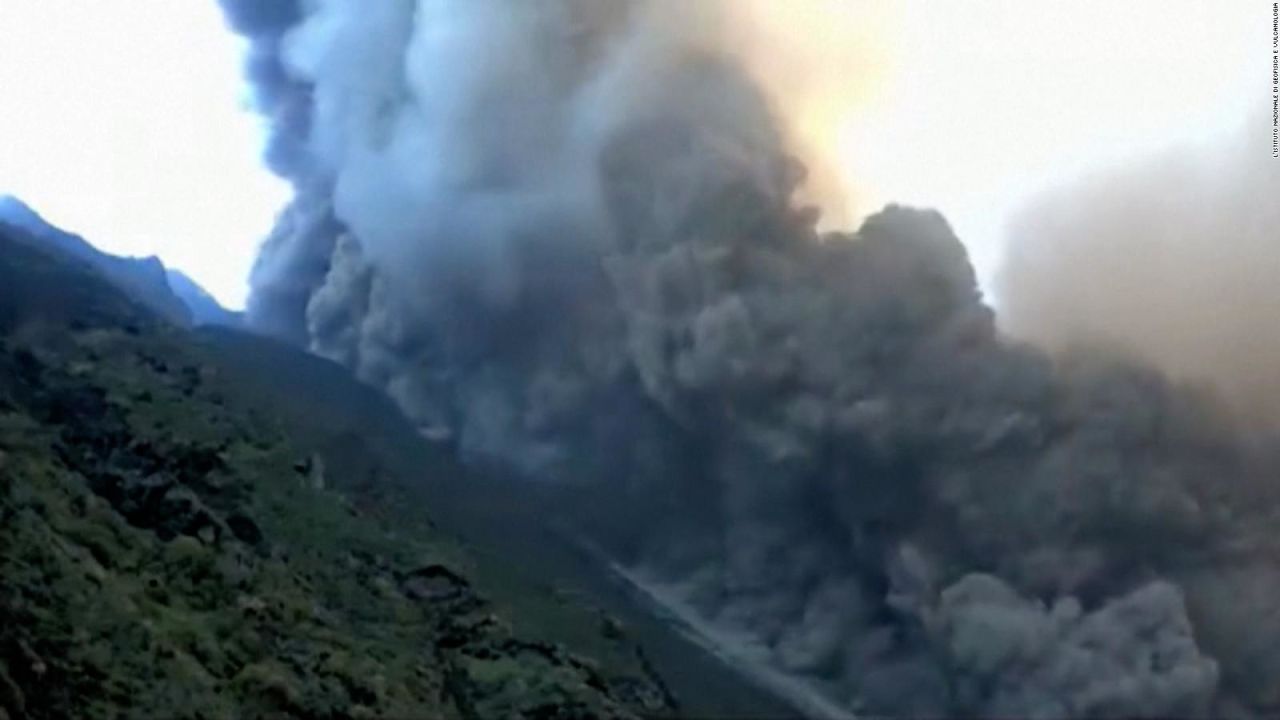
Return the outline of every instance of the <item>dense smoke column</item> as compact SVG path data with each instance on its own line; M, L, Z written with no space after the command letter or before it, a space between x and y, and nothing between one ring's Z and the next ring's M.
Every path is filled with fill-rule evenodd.
M247 307L247 317L251 328L307 348L310 343L307 327L307 309L312 297L323 284L330 268L331 260L342 226L333 213L331 199L324 185L295 186L295 197L279 216L275 227L262 244L250 275L251 291Z
M276 229L264 242L250 277L251 291L246 315L251 326L301 346L309 345L306 327L306 306L328 271L330 255L341 228L332 211L331 189L324 173L315 166L309 145L313 110L310 84L288 71L283 55L284 35L304 18L303 0L219 0L230 26L250 42L245 68L258 111L268 118L271 131L263 160L272 171L294 184L295 198L279 218Z
M805 173L788 155L775 109L712 32L728 3L471 0L452 2L314 0L305 4L226 3L234 24L255 42L250 72L277 133L269 163L296 184L297 196L258 259L251 310L259 327L309 345L387 391L426 432L453 437L468 460L537 481L579 485L595 502L580 522L627 564L715 629L733 634L759 662L801 676L840 706L873 714L1180 716L1276 708L1280 622L1264 600L1280 592L1272 532L1274 463L1249 451L1211 402L1172 384L1150 368L1094 354L1052 359L1000 339L959 241L939 214L890 206L853 233L821 236L791 200Z
M245 66L246 75L252 86L259 111L271 119L272 135L265 158L272 169L283 177L303 177L306 173L306 143L310 112L310 102L306 85L290 77L281 56L281 43L284 33L301 20L303 16L300 0L219 0L231 27L250 41L249 53Z

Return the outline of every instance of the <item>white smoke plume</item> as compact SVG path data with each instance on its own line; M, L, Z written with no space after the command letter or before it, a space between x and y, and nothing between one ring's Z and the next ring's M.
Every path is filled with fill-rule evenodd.
M296 198L259 257L249 315L258 326L338 360L390 394L426 432L453 438L464 457L483 467L573 487L585 506L576 522L621 562L680 590L682 604L725 633L750 636L773 668L801 678L833 704L874 715L1191 716L1274 712L1280 700L1265 674L1280 663L1280 627L1262 599L1280 592L1270 526L1279 507L1269 482L1278 463L1236 430L1212 400L1175 385L1149 367L1090 352L1056 359L1000 338L959 240L939 213L890 206L852 233L821 234L801 194L822 200L803 171L824 125L789 113L810 106L762 68L768 47L743 48L770 4L649 0L297 0L222 0L234 24L255 42L251 73L277 134L269 162L296 185Z

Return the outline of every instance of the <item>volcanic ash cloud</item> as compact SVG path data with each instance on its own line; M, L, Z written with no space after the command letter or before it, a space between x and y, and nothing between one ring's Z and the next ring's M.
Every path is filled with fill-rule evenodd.
M447 437L477 466L569 488L563 512L616 559L671 588L707 623L756 647L758 661L799 678L841 708L874 714L1174 716L1263 712L1280 702L1268 680L1280 675L1280 624L1264 599L1280 594L1273 542L1275 461L1202 395L1178 388L1152 367L1091 351L1052 358L1001 338L958 238L936 212L889 206L852 233L821 234L797 193L808 185L787 105L735 47L736 3L467 0L279 3L223 0L235 25L254 42L250 73L276 134L267 161L295 184L296 196L258 260L249 312L258 327L345 363L366 381L386 390L425 431Z

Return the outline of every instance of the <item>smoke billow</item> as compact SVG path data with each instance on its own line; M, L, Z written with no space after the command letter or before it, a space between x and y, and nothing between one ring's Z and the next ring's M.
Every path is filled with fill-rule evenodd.
M817 215L797 199L805 184L803 141L778 85L743 57L741 8L762 3L568 0L221 1L255 47L250 69L276 133L268 160L298 191L259 258L249 312L253 323L340 361L393 396L426 433L453 438L465 458L540 482L573 484L592 501L578 522L624 565L670 589L707 624L751 640L770 667L803 678L833 705L876 714L1154 716L1264 712L1280 707L1280 620L1267 605L1280 583L1268 527L1278 506L1266 481L1277 464L1244 439L1212 401L1141 365L1092 353L1054 359L1000 338L960 242L938 213L890 206L849 234L817 232Z
M1178 147L1119 169L1103 170L1035 198L1010 224L1010 254L1000 282L1002 320L1011 332L1056 349L1073 342L1092 341L1125 347L1179 377L1209 381L1226 391L1236 406L1247 413L1273 420L1280 419L1280 335L1271 330L1280 314L1280 287L1273 278L1280 258L1280 165L1271 159L1267 119L1259 116L1248 125L1257 132L1241 131L1226 141L1203 147Z

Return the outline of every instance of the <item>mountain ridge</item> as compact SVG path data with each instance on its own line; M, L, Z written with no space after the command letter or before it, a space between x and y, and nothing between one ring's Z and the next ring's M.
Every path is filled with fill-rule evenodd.
M354 501L341 492L347 470L302 447L277 412L243 392L205 341L136 300L94 268L0 227L0 476L0 577L0 717L410 717L618 717L669 712L673 703L632 643L616 632L591 631L618 650L603 663L584 660L559 643L526 638L503 611L478 592L469 575L480 566L463 543L437 530L425 512L416 526L388 524L373 495ZM597 612L574 606L566 614L599 629L607 624ZM346 455L364 458L358 445Z
M14 195L0 195L0 224L6 224L24 232L12 234L13 240L34 242L94 267L107 279L167 320L183 325L201 325L210 324L240 326L240 314L225 309L202 287L182 271L167 267L159 257L125 257L104 252L79 235L65 230L51 223L36 210Z

